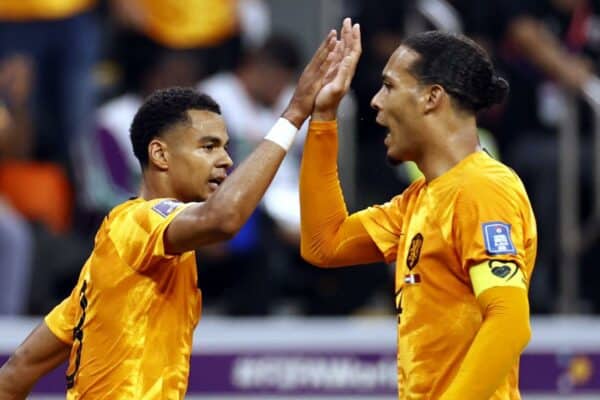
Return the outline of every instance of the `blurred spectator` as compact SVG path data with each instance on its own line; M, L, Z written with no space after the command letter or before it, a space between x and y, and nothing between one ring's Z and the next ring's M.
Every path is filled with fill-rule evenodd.
M549 0L542 2L528 1L521 5L521 9L508 21L504 45L500 53L510 70L514 90L509 103L506 134L511 132L515 135L506 137L512 148L506 153L510 163L520 173L529 189L537 217L540 237L538 253L538 266L555 270L557 262L559 245L558 206L558 142L556 132L562 113L561 91L564 87L577 95L581 94L597 71L600 52L600 2L593 0ZM581 121L579 134L582 138L580 157L584 194L591 186L592 148L589 135L591 124L589 109L580 101ZM552 304L556 292L552 289L555 277L551 275L534 287L539 292L544 292L548 304ZM588 268L582 263L582 285L597 278L596 268ZM600 309L600 297L595 289L591 293L596 306ZM537 279L544 279L538 268ZM589 208L591 204L588 200L583 206Z
M0 315L9 315L22 314L26 312L29 295L32 262L32 253L33 247L31 230L22 215L11 207L0 191L0 277ZM25 151L23 141L19 141L19 135L15 133L18 129L5 106L1 104L0 109L0 163L7 154L19 154ZM0 72L0 80L6 76ZM6 87L3 83L0 87Z
M224 69L232 69L237 63L242 40L252 43L261 43L270 29L268 9L261 0L189 0L184 2L177 0L111 0L113 13L117 22L126 33L124 37L132 36L134 32L147 38L159 47L182 50L194 50L202 67L202 74L211 74Z
M32 133L34 124L29 112L32 84L35 80L31 60L26 56L14 55L0 61L0 93L2 97L0 112L0 265L3 277L0 283L0 311L11 313L22 313L26 311L44 312L57 300L65 294L56 289L62 279L69 278L63 271L75 267L79 267L84 259L80 252L81 246L77 240L69 235L72 208L70 184L62 167L50 162L33 160L32 152L36 138ZM51 251L40 252L45 248ZM28 287L35 288L29 292Z
M33 108L33 119L36 123L34 155L36 159L56 161L68 166L70 145L79 135L86 131L95 99L91 70L99 55L99 30L97 18L93 11L96 0L31 0L27 1L0 1L0 59L19 53L23 54L30 58L37 73L33 85L34 92L31 101Z

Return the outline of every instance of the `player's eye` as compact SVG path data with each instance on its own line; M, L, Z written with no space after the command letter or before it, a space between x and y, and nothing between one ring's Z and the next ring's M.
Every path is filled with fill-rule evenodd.
M202 150L203 149L209 152L215 149L217 147L213 144L206 144L202 146Z

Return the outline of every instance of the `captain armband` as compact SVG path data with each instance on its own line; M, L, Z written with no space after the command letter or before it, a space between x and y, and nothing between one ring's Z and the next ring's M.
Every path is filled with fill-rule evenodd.
M478 296L486 290L493 287L515 287L522 288L526 290L528 286L527 281L520 267L516 262L508 260L491 259L470 268L469 272L475 295Z

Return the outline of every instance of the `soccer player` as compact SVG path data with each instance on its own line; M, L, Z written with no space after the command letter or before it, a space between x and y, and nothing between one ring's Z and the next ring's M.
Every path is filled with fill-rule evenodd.
M287 109L251 155L227 178L227 171L233 165L227 151L228 136L218 105L208 96L199 94L190 89L174 88L156 92L148 98L138 111L131 126L131 138L134 151L143 168L143 182L139 196L114 208L104 220L96 236L94 250L82 269L78 282L70 296L48 314L0 370L0 399L24 399L37 379L69 358L66 380L68 399L182 399L186 391L193 332L200 317L201 296L198 290L194 248L229 239L240 229L257 205L292 143L298 129L311 112L316 94L322 85L336 45L336 32L331 31L303 72Z
M377 112L377 122L390 130L385 139L388 160L394 165L408 160L416 161L424 176L388 202L348 215L338 178L336 160L338 145L336 119L337 106L349 87L361 50L359 27L345 19L342 31L341 64L333 79L326 84L317 96L304 152L300 178L302 255L310 262L323 268L384 261L396 263L395 289L398 318L398 383L400 399L473 400L519 400L518 379L519 356L530 338L529 310L527 292L534 264L537 243L536 224L525 189L514 172L478 147L476 112L501 101L507 93L509 84L497 75L487 54L474 42L463 36L439 32L426 32L405 39L391 56L383 71L381 88L371 101Z

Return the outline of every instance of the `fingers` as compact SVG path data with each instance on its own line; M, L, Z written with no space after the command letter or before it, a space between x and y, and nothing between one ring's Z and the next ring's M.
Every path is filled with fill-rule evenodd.
M352 22L350 18L345 18L342 25L341 34L340 32L341 39L344 43L344 56L348 55L352 48L353 41L352 28Z
M352 28L352 52L357 53L359 57L362 52L361 36L360 25L358 24L354 24Z
M344 91L348 89L355 73L356 67L362 51L360 27L358 24L352 24L351 18L345 18L340 32L340 38L342 43L341 48L337 45L335 51L337 59L333 64L335 67L335 71L329 71L326 77L326 81L331 81L333 86Z
M354 24L351 29L352 43L350 47L350 51L347 57L349 58L348 65L349 70L346 78L345 85L349 86L353 76L354 76L359 59L362 52L361 37L360 28L359 24Z
M329 53L335 48L337 40L336 41L337 34L336 30L331 30L321 44L314 55L312 60L308 63L307 69L319 69L323 63L327 60Z
M322 64L321 71L324 76L323 82L326 84L332 80L336 73L340 63L343 58L343 41L336 41L335 48L330 52L326 61Z

